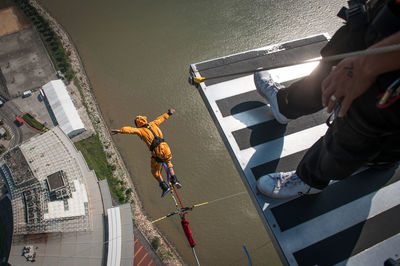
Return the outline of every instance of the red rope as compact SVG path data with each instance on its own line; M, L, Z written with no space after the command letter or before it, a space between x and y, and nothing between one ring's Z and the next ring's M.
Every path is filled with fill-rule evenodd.
M174 186L172 186L173 190L174 190L175 194L177 197L182 209L184 208L184 207L176 190ZM169 178L169 170L165 163L162 164L167 175L168 180Z
M192 248L195 247L196 244L192 237L192 233L189 227L189 223L186 219L182 219L181 222L182 227L189 243Z
M173 189L177 197L182 209L184 208L184 207L176 190L174 186L172 186Z
M194 248L196 244L192 237L192 233L190 229L188 219L187 221L185 217L186 213L187 212L183 212L181 218L181 224L186 237L191 247ZM184 207L180 198L175 187L172 184L172 187L177 198L179 202L181 207L181 212L184 208ZM167 177L168 179L169 177L169 170L167 166L163 163L164 170L166 171ZM197 256L196 259L197 261Z

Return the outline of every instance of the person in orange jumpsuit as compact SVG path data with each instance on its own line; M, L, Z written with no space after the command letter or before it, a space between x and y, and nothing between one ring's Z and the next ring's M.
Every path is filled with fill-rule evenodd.
M158 182L162 191L162 198L170 189L170 188L163 179L160 172L161 171L162 163L166 163L168 167L171 179L170 182L178 188L182 187L177 178L173 170L172 155L168 144L164 141L162 132L159 127L159 125L171 116L176 111L173 109L169 109L168 112L158 117L153 122L147 122L147 116L137 116L135 120L136 128L129 126L122 127L121 129L111 129L111 133L134 134L138 135L146 144L149 148L151 152L151 172Z

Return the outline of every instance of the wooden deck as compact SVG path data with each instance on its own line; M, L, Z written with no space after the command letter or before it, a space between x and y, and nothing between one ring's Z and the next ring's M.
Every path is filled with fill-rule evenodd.
M288 125L282 125L274 120L268 104L256 91L252 73L208 79L197 87L242 178L266 228L269 233L284 264L295 265L383 265L388 258L399 259L400 253L400 168L381 171L369 169L361 172L341 182L336 182L317 195L299 197L291 200L272 200L258 193L256 186L257 179L271 172L295 170L298 163L308 148L324 134L327 128L325 122L328 115L323 111L291 121ZM305 64L282 68L274 67L319 57L319 51L327 42L327 36L323 34L307 38L270 46L233 55L193 64L191 66L192 74L197 77L211 77L252 70L260 67L271 68L270 72L275 81L288 85L295 80L309 74L315 64Z

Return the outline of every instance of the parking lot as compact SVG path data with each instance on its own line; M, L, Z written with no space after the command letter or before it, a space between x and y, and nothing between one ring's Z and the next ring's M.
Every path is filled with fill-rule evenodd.
M0 78L2 78L3 84L1 94L5 98L10 99L21 96L24 91L38 88L50 81L56 79L56 71L55 71L45 48L37 32L31 27L21 31L6 35L0 38L0 69L1 71Z
M35 119L49 128L53 127L57 124L56 120L52 117L52 113L47 107L44 100L41 95L39 89L35 90L37 91L33 91L31 95L27 97L23 97L21 96L12 100L13 102L18 108L21 112L20 116L24 113L28 113L32 115Z
M0 12L0 20L7 21L9 28L18 27L20 31L9 33L4 35L0 34L0 99L7 100L5 106L1 107L0 115L7 118L10 121L14 121L16 115L19 116L25 113L29 113L37 120L49 128L56 126L57 122L52 112L40 94L41 87L50 81L57 79L56 72L39 35L31 26L27 28L26 23L21 25L21 18L17 19L9 17L12 10L7 12ZM79 92L73 84L69 84L68 90L72 100L87 130L73 139L75 141L88 137L94 133L93 127L86 112L85 108L82 104ZM29 90L33 93L29 96L23 97L24 92ZM24 138L22 133L21 142ZM27 127L23 125L21 128Z

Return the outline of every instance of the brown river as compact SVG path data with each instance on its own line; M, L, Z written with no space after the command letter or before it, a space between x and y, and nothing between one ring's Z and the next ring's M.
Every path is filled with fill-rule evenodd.
M195 209L188 216L195 241L197 254L202 265L247 265L247 259L242 247L245 244L254 265L280 265L280 260L220 137L198 92L187 83L189 64L198 62L276 43L304 37L323 32L332 34L343 22L335 16L345 1L277 0L177 0L171 1L159 0L149 1L127 0L110 1L102 0L40 0L44 7L61 23L71 36L81 56L102 113L109 127L116 128L132 124L135 117L140 114L152 119L172 108L176 109L176 114L160 126L172 150L174 169L184 188L179 192L185 206L208 201L212 203ZM147 213L152 218L158 218L174 210L171 198L160 199L161 190L150 172L150 155L146 145L137 137L130 134L113 137L129 171ZM179 224L179 217L172 217L157 224L158 228L174 246L187 264L195 265L192 253Z

